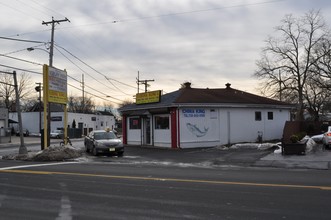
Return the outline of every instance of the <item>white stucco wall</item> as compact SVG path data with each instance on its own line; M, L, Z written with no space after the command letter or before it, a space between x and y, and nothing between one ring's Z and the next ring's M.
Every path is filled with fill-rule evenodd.
M259 132L264 140L280 139L282 136L283 128L286 121L291 119L289 110L253 108L186 108L179 110L180 146L181 148L204 147L209 147L231 143L246 142L256 142ZM261 112L261 120L259 121L255 120L255 112ZM268 112L273 112L273 118L271 121L267 119Z
M199 108L185 108L183 109L179 109L178 113L179 117L179 130L180 148L206 147L215 146L219 143L220 136L219 138L219 128L220 130L219 121L219 115L217 110L213 109L213 112L209 109Z
M115 117L113 116L106 115L88 114L84 114L68 112L67 126L72 127L72 123L75 118L76 128L78 128L78 124L81 123L83 124L83 128L94 130L100 129L104 129L108 127L112 129L115 127ZM22 122L23 128L28 129L30 133L39 133L39 112L22 112ZM51 130L55 130L55 129L64 127L64 112L54 112L50 114L52 119L56 118L60 121L51 121ZM17 113L10 113L9 116L10 119L17 121ZM41 115L42 129L43 127L43 111ZM17 129L17 124L13 124L14 128Z

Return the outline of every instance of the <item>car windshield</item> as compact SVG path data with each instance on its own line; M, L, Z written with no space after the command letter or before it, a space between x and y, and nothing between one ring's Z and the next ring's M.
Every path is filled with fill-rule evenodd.
M112 132L99 132L94 134L94 139L98 140L107 139L115 139L116 137L114 133Z

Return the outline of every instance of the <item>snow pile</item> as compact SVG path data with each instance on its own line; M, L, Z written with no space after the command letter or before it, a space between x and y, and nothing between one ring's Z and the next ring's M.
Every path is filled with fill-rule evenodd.
M230 149L251 149L266 150L271 149L279 146L277 145L279 144L271 143L241 143L239 144L235 144L230 147Z
M36 161L60 161L77 158L82 156L82 151L76 149L72 147L62 146L53 146L39 152L31 158L31 160Z

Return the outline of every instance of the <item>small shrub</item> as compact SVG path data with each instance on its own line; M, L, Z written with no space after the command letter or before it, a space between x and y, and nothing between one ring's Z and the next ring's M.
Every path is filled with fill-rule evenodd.
M294 135L296 134L290 136L290 140L292 143L296 143L300 140L298 135Z

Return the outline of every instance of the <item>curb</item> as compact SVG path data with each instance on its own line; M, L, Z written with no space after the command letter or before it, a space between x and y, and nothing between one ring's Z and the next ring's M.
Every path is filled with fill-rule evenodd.
M269 167L278 168L297 169L307 169L326 170L330 170L331 168L331 162L325 161L301 161L289 160L285 161L271 160L265 161L267 160L258 160L260 161L256 161L253 166L260 167Z

